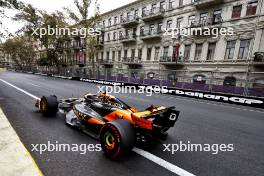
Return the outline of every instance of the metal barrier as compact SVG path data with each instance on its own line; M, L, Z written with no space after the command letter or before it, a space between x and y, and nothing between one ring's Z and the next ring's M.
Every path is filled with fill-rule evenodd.
M227 73L215 72L203 71L197 72L186 71L186 72L174 70L153 70L131 69L116 69L96 68L96 71L92 72L89 68L66 68L44 67L25 67L22 69L18 69L18 70L26 72L40 73L50 75L54 75L75 78L81 78L101 80L121 82L139 84L150 85L165 86L173 88L189 90L193 90L206 92L213 93L219 93L239 95L247 96L252 97L264 97L264 73ZM260 78L258 82L254 82L257 80L256 77ZM224 77L219 75L227 75Z

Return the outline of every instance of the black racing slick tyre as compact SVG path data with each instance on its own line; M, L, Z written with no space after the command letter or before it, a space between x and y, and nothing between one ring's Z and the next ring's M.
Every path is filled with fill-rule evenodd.
M131 123L125 120L118 120L116 121L108 122L101 128L100 133L100 140L101 146L106 156L110 158L115 160L119 159L127 153L131 151L135 144L136 140L134 129Z
M52 96L43 96L40 101L40 108L41 112L45 115L54 114L58 111L58 101L56 96L54 95L50 95Z

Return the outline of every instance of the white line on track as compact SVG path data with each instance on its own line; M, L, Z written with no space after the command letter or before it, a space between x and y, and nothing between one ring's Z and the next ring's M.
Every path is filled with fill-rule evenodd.
M35 99L36 99L40 100L40 98L34 95L33 95L26 91L8 82L2 79L0 79L0 81L1 81L10 86L18 90L31 97Z
M141 149L135 147L133 150L134 152L147 159L168 170L180 176L196 176L191 173L179 167L168 162L163 159L156 156L148 152ZM2 79L0 79L0 81L1 81L8 85L33 98L36 99L40 100L40 98L12 84Z
M194 175L181 168L166 161L148 152L141 149L135 147L135 148L132 150L136 153L157 164L174 173L180 176L194 176Z

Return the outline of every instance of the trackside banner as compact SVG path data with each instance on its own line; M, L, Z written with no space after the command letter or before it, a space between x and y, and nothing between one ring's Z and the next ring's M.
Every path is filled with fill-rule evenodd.
M186 90L179 89L169 88L165 86L164 87L154 86L141 85L129 83L113 82L109 81L105 81L86 79L81 79L81 81L98 84L102 84L108 86L133 86L137 88L138 89L150 90L155 93L167 94L180 96L189 97L200 99L210 100L214 101L223 102L248 106L260 108L264 108L264 99L260 98L251 98L240 96L226 94L210 93L200 91Z

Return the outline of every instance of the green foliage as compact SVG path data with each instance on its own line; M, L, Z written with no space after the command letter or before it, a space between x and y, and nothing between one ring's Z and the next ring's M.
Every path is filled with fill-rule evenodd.
M47 58L49 57L43 57L37 60L37 64L41 66L50 66L51 64L49 59Z
M17 32L20 33L24 36L20 40L19 37L9 40L5 43L7 51L12 55L13 60L19 65L24 65L26 59L24 55L30 55L30 53L21 53L17 52L29 42L22 44L21 41L26 38L30 41L40 41L46 50L46 57L41 58L36 63L40 65L53 66L61 67L66 65L59 60L59 55L61 54L61 50L60 45L70 40L71 36L64 36L48 35L48 34L40 36L41 35L32 35L36 29L60 28L70 27L81 28L85 28L87 29L95 26L95 24L99 19L99 9L97 5L97 0L73 0L78 13L74 13L72 9L66 7L64 12L57 11L50 13L43 10L40 10L34 7L30 4L24 4L17 0L0 0L1 7L18 9L20 11L14 16L13 20L24 23L24 27ZM94 46L96 42L95 38L91 36L87 36L86 41L87 41L86 46L86 55L91 59L94 66L94 58L96 50L95 50ZM92 18L88 16L90 8L93 3L96 5L95 14ZM67 23L70 18L75 24L71 26ZM12 48L16 52L11 53L11 48ZM28 63L33 63L30 59ZM32 48L27 51L33 51ZM35 57L29 57L33 59ZM19 47L19 42L21 45Z
M10 55L15 64L20 67L25 66L32 66L35 57L35 53L33 45L33 43L25 37L15 37L17 38L9 39L3 44L3 49L5 53Z
M74 13L71 9L65 8L64 8L70 19L74 21L75 22L75 26L80 26L86 28L86 29L95 27L95 25L100 19L99 11L98 0L74 0L74 3L78 13ZM86 39L86 56L88 56L87 60L88 59L89 60L92 67L92 71L94 75L95 71L95 61L96 47L95 49L96 41L96 37L87 35L85 41ZM88 16L90 7L91 7L92 3L94 3L96 8L94 12L95 12L95 15L91 17Z
M0 7L5 8L11 9L11 8L15 9L19 9L23 8L24 5L25 4L20 1L16 0L0 0Z

